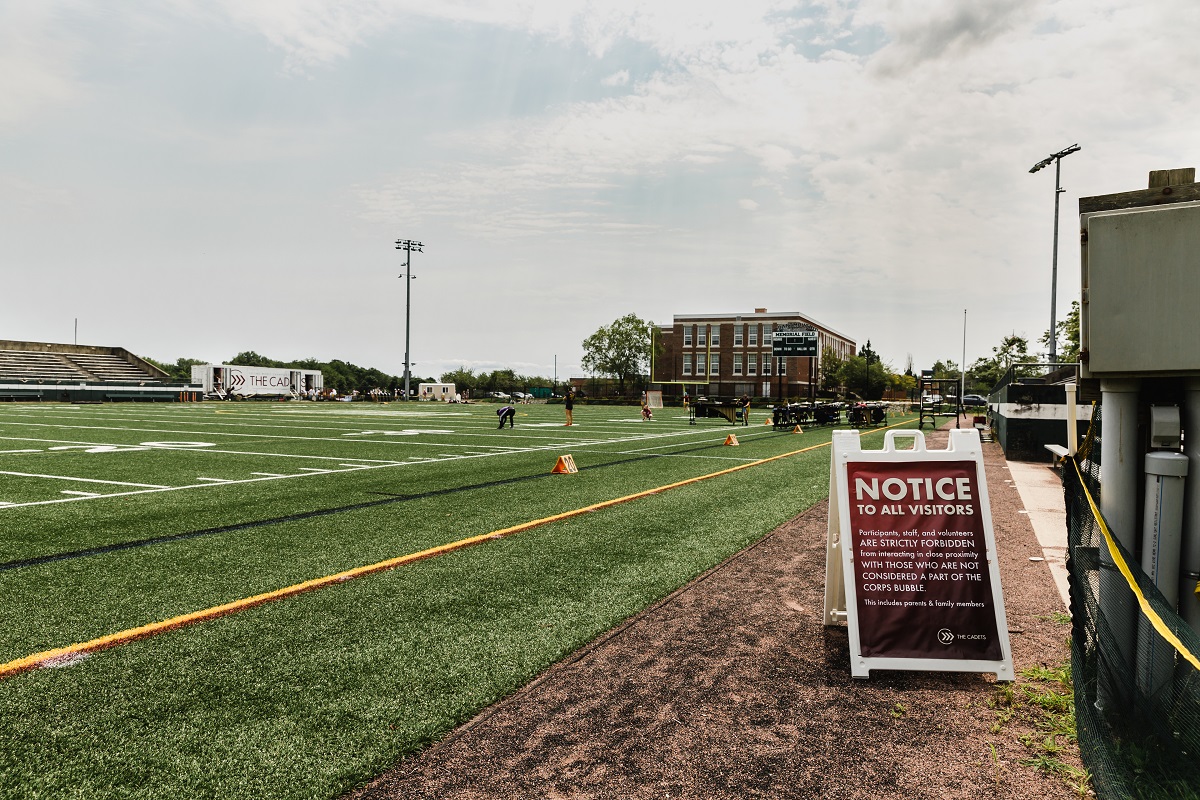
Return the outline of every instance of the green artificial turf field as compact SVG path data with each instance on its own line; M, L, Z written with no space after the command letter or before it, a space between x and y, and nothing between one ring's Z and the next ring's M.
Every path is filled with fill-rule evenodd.
M576 407L574 427L564 427L561 406L519 406L515 429L498 430L494 405L239 402L180 405L0 404L0 665L117 633L113 646L0 677L0 797L116 797L329 798L360 784L526 683L546 667L809 507L827 494L830 428L814 428L801 435L773 431L758 408L746 428L707 418L689 426L685 411L668 407L643 423L636 407ZM744 465L752 466L397 567L129 641L121 632L402 556ZM563 454L572 454L578 474L550 474ZM739 447L723 445L735 432ZM879 447L881 432L865 440Z

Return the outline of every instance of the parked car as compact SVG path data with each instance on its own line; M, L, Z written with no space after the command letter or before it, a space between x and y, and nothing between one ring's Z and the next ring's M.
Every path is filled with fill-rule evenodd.
M491 391L488 396L493 398L500 399L511 399L509 394L499 391Z
M925 405L940 405L943 401L941 394L927 394L922 396L922 403Z
M982 396L975 394L969 394L963 396L963 403L964 407L973 408L984 407L988 404L987 399Z

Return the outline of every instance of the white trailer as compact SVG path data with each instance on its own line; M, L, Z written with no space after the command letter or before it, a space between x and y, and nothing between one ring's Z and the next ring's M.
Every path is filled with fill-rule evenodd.
M444 402L451 402L455 399L456 391L456 386L452 383L420 383L418 387L418 397L422 400L434 400Z
M230 396L249 397L305 397L319 395L323 388L323 377L321 371L217 364L205 364L192 366L192 383L202 385L206 396L226 397Z

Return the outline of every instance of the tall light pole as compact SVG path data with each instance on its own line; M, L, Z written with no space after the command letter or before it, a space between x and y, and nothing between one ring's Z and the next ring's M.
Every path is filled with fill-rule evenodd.
M1035 173L1053 162L1056 166L1056 178L1054 224L1052 270L1051 313L1049 335L1049 362L1056 363L1056 346L1057 342L1056 325L1056 300L1057 278L1058 239L1059 225L1059 196L1063 191L1060 183L1062 158L1081 149L1078 144L1074 144L1069 147L1051 155L1033 166L1028 172Z
M960 383L958 408L957 410L960 418L964 410L965 385L966 363L965 365L966 342L967 316L967 309L964 309L962 361L960 369Z
M404 401L409 400L410 386L410 352L409 348L410 338L410 302L411 292L410 287L413 277L410 272L411 258L411 251L423 252L423 244L419 241L404 239L396 240L396 249L406 251L405 275L399 276L405 278L406 284L405 346L404 369Z

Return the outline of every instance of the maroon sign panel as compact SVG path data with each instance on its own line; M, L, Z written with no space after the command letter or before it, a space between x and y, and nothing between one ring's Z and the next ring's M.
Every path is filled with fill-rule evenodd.
M852 462L847 465L851 534L861 656L876 657L1001 660L1002 654L992 599L976 465L975 461L929 461L902 463Z

